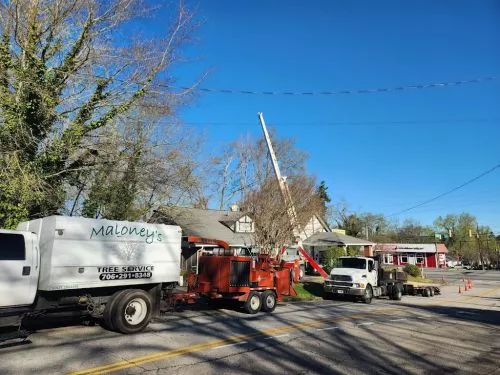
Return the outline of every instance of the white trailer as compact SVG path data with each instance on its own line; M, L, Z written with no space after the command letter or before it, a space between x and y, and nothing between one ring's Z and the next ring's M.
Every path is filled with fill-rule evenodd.
M153 316L159 313L160 302L179 281L181 249L181 228L177 226L57 216L52 216L19 224L16 231L0 229L0 327L11 326L21 326L24 320L46 313L75 312L103 319L107 328L124 333L135 333L145 328Z

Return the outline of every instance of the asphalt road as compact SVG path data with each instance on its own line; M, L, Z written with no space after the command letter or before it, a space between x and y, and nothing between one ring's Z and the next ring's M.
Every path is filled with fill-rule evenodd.
M31 336L31 342L20 345L0 345L0 374L97 374L106 373L129 374L260 374L264 373L289 374L404 374L440 374L444 373L483 374L500 373L500 286L481 285L458 295L454 285L443 287L443 295L431 298L419 297L404 297L403 301L376 300L370 305L349 302L323 301L279 305L273 314L248 315L237 309L194 309L172 312L149 326L148 330L138 335L126 336L107 331L98 326L73 326L43 329Z
M448 269L425 269L425 276L434 280L439 281L444 280L449 283L456 283L460 282L462 278L467 279L473 280L476 284L485 285L500 285L500 270L468 270L461 268L452 268Z

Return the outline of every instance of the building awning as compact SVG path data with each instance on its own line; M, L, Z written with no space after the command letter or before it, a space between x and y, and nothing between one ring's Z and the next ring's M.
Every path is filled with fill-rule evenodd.
M344 246L368 246L375 245L375 243L362 239L338 233L332 232L321 232L313 235L303 241L303 245L308 246L316 246L314 247L326 246L324 247L337 245Z
M395 253L447 253L448 251L444 244L376 244L374 247L374 252Z

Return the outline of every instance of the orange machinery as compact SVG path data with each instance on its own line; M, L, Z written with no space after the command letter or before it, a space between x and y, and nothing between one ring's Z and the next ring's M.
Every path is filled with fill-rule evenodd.
M247 312L253 314L259 311L272 312L275 308L278 301L282 301L284 296L296 296L293 283L292 275L298 275L298 263L292 266L280 262L266 255L248 256L237 255L234 250L229 248L228 244L222 241L202 239L195 237L188 237L188 243L200 242L207 243L214 243L219 246L199 256L198 261L198 273L189 273L187 294L177 295L175 299L190 302L202 295L214 299L225 299L243 302ZM295 272L291 272L295 266Z

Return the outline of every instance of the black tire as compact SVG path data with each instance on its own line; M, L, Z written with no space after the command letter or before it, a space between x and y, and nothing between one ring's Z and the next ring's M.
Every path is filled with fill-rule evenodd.
M113 317L114 313L113 311L116 304L120 299L123 294L129 291L130 290L121 290L119 291L114 293L110 298L106 304L104 309L103 316L104 326L108 329L114 331L115 329L113 322Z
M424 288L422 292L422 295L425 297L430 297L430 292L429 288Z
M430 296L431 297L433 297L435 295L434 288L432 287L429 288Z
M394 286L393 284L391 299L398 301L399 301L402 299L403 291L402 293L402 288L399 284L395 284Z
M251 291L248 296L247 300L244 305L245 310L250 314L255 314L260 311L262 305L262 301L261 297L259 293L255 291Z
M334 298L334 297L333 293L329 293L325 292L323 298L325 300L333 300Z
M367 285L366 289L365 290L364 297L363 295L362 299L365 304L369 304L372 302L373 296L373 290L371 286L372 285Z
M261 302L262 306L261 307L262 311L270 313L274 311L276 307L277 303L277 298L275 293L271 290L267 290L262 293Z
M128 334L140 332L149 324L152 316L152 299L150 294L142 290L137 289L135 290L129 290L125 293L120 295L120 297L117 302L113 307L112 312L112 323L115 330L121 333Z

